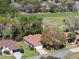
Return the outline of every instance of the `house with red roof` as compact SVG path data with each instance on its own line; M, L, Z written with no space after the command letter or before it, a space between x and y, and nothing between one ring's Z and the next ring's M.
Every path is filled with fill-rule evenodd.
M41 34L34 34L36 35L32 35L24 36L23 39L24 43L27 44L31 47L35 49L36 49L36 51L41 55L49 53L44 49L42 44L41 41Z
M1 51L4 56L6 54L3 52L7 51L11 54L15 52L19 52L21 48L15 41L11 40L6 40L2 39L1 41L0 39L0 53Z
M70 32L64 32L64 35L67 37L68 36Z
M23 41L31 47L36 48L42 48L43 46L41 43L41 34L34 34L36 35L31 35L25 36L23 37Z
M75 31L76 35L75 42L79 44L79 30L77 30ZM64 32L64 34L66 37L72 32Z

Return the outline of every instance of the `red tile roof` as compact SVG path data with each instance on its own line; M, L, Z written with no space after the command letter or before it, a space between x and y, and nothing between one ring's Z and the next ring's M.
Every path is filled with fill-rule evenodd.
M28 41L31 45L35 46L39 46L42 45L40 41L41 41L41 34L35 34L37 35L32 35L24 36L23 38L27 43Z
M64 32L64 35L67 36L69 36L67 35L71 32Z
M79 40L79 35L76 35L76 40Z
M0 47L7 47L11 50L20 49L21 48L15 41L11 40L0 40Z

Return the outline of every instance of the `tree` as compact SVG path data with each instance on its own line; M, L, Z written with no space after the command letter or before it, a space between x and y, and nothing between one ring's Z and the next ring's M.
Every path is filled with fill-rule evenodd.
M14 18L16 13L18 12L17 8L15 8L14 3L11 3L11 0L0 0L0 14L1 16L10 17Z
M65 47L66 39L65 34L64 36L63 32L59 31L57 26L57 29L55 25L55 28L54 25L51 29L49 26L47 26L43 28L42 35L42 43L46 49L47 48L52 49L52 48L56 50L56 49L60 49Z
M57 42L54 42L54 47L53 45L54 49L60 49L65 47L66 41L66 37L63 32L61 32L59 28L57 26L53 26L52 29L52 36L55 40Z
M69 12L70 11L74 11L74 1L72 0L60 0L61 6L61 8L62 6L61 11L65 11L64 12L66 11Z
M17 2L24 4L33 4L37 2L41 2L38 0L18 0Z
M8 11L9 13L9 3L10 5L9 0L0 0L0 14L3 15L4 14L5 15Z
M64 26L65 30L71 31L69 32L72 32L79 29L79 21L77 17L69 17L65 19L64 20L65 28Z
M14 18L15 18L17 12L18 13L19 12L18 9L14 3L10 3L9 8L9 17Z
M74 11L74 1L73 0L69 0L67 3L67 7L68 5L67 10L68 11Z
M66 47L65 46L66 38L62 32L58 31L58 29L53 27L54 28L49 28L47 25L47 27L43 29L42 36L42 44L43 44L45 48L47 48L52 49L50 48L58 49Z
M60 7L59 3L58 5L54 3L48 3L50 8L50 12L57 12L59 9L59 5Z
M51 49L49 48L53 45L54 39L52 38L52 34L48 26L44 29L43 28L42 37L42 41L41 41L45 48Z
M76 35L74 32L71 32L67 37L68 43L71 43L75 41Z
M63 32L61 32L57 26L54 27L53 25L52 31L52 35L54 38L58 40L64 44L65 44L66 40L66 38Z
M23 33L27 35L30 34L36 34L41 33L42 29L42 25L41 27L42 23L42 18L37 18L34 16L27 16L29 17L24 16L20 16L20 19L19 20L21 24L21 28ZM33 21L32 22L32 20L33 20Z

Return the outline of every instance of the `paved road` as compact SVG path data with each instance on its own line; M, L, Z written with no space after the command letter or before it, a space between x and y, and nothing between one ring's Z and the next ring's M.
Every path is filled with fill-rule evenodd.
M50 53L52 56L59 57L62 59L64 59L64 57L71 53L74 53L72 51L68 50L64 50L60 51L52 52Z
M49 52L49 54L42 55L30 57L26 59L40 59L41 56L45 56L45 57L50 55L56 57L60 57L61 59L65 59L63 58L69 54L74 53L74 52L70 50L72 49L67 49L65 50L57 51L53 51ZM79 48L74 48L76 49L73 48L72 50L79 49ZM79 50L77 51L75 52L79 52Z

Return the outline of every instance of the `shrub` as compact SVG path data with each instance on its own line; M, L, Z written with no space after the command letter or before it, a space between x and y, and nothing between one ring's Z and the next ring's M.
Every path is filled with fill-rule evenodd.
M76 34L73 32L71 32L68 36L67 38L68 42L69 43L74 42L76 37Z
M6 50L5 49L4 54L9 55L10 55L10 51Z
M60 44L60 49L64 48L66 46L62 44L61 46Z
M19 50L21 51L19 52L24 53L24 50L22 49Z

